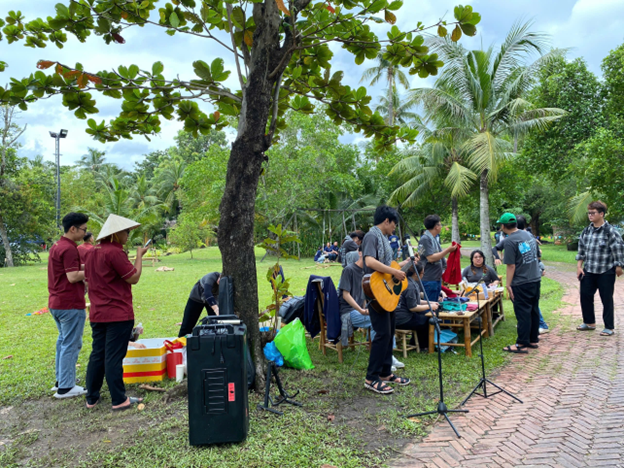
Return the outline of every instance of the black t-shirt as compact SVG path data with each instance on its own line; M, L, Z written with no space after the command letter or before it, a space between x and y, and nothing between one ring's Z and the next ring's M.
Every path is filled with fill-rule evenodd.
M212 306L217 304L219 289L218 281L220 277L220 272L214 272L206 275L199 280L194 286L191 291L189 298L194 301L201 303L207 304Z
M339 284L339 294L340 314L341 316L350 312L355 309L343 298L343 291L347 291L358 304L363 307L365 303L365 298L362 283L362 279L364 275L364 270L355 263L353 263L346 266L343 270Z
M484 275L482 268L474 268L475 272L473 274L473 267L469 265L462 272L462 277L466 279L469 283L476 283L481 280ZM499 280L498 274L496 272L492 267L486 265L487 270L484 281L486 285L488 285L495 281Z
M417 283L412 278L408 278L408 288L401 294L399 303L394 313L396 314L396 325L400 326L407 323L416 315L419 319L420 325L426 323L428 319L426 316L427 311L419 312L412 312L411 310L420 304L420 289Z

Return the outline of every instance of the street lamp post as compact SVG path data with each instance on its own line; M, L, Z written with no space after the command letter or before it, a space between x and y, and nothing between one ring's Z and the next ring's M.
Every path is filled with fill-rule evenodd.
M68 131L63 129L58 133L49 131L51 137L55 139L55 151L56 173L57 184L56 207L56 214L57 226L61 227L60 226L61 198L60 200L61 192L60 167L60 138L66 138Z

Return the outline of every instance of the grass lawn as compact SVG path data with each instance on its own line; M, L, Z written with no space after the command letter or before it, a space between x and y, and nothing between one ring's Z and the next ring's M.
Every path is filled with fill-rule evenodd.
M423 434L434 418L411 421L403 418L403 414L434 409L438 396L436 355L410 353L400 374L412 378L413 385L399 389L391 396L376 396L362 388L369 352L346 350L344 364L339 364L336 353L329 351L325 358L318 349L318 340L307 344L316 369L308 371L283 370L281 374L287 389L302 391L296 399L304 404L303 408L285 407L283 417L256 411L261 395L250 394L250 435L243 444L193 448L188 445L186 397L181 397L165 404L163 394L145 392L136 385L127 386L129 394L146 397L146 409L112 414L107 389L103 391L103 404L94 411L86 411L83 399L54 400L48 390L54 384L54 353L57 331L51 315L25 316L47 305L47 278L44 263L0 271L0 466L197 467L284 467L333 465L339 467L381 466L412 438ZM146 337L175 337L191 287L204 273L221 270L220 254L216 247L194 252L194 260L187 253L165 257L158 265L176 268L174 272L157 272L145 266L140 283L133 287L136 321L144 324ZM479 357L467 358L461 349L458 354L446 353L443 357L447 404L453 408L479 380L480 364ZM489 373L504 365L508 356L501 348L515 341L515 323L511 302L505 301L507 320L499 324L494 337L485 340L486 367ZM331 275L336 285L342 270L340 266L316 267L311 259L283 262L286 277L291 279L291 292L303 296L309 274ZM551 313L560 306L562 289L555 281L545 278L542 285L541 308L548 322L555 323L558 318ZM271 262L267 260L257 265L261 308L269 303L271 290L264 276ZM91 344L90 331L87 324L77 374L83 384ZM175 382L165 382L162 386L172 388ZM264 252L257 251L258 262Z

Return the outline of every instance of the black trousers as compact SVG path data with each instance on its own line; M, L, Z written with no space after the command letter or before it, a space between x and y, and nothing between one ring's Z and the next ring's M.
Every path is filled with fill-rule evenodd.
M206 305L206 304L195 301L189 298L186 305L182 322L178 337L182 337L188 334L192 333L193 328L195 327L205 307L207 309L207 313L212 316L216 315L212 307Z
M594 306L594 295L598 289L603 306L603 318L605 329L614 330L614 286L616 278L615 270L613 269L601 274L596 274L585 272L580 285L580 298L583 318L583 322L587 324L592 324L596 323Z
M423 324L422 321L422 316L418 317L419 313L414 313L410 320L406 322L400 323L396 323L396 329L401 330L407 330L414 331L418 340L420 348L428 348L429 326L428 321Z
M537 281L512 287L514 298L513 305L515 315L517 319L517 344L526 345L539 342L539 304L541 281Z
M366 379L370 381L378 380L382 377L386 377L392 374L391 368L392 363L393 340L395 332L395 313L381 312L377 312L372 306L368 308L372 327L375 332L375 336L372 342Z
M96 323L91 322L92 334L92 350L89 361L86 375L87 399L87 404L95 404L100 397L100 392L105 376L110 393L113 407L119 405L126 401L125 387L123 381L123 360L126 355L130 336L134 325L134 320L118 322Z

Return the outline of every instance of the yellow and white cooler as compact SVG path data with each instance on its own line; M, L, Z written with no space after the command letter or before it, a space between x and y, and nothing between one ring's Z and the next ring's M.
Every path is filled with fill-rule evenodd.
M137 349L129 346L126 356L123 361L123 379L126 384L151 382L164 380L167 374L166 351L164 340L177 340L174 338L151 338L138 340L137 342L145 345L146 349Z

